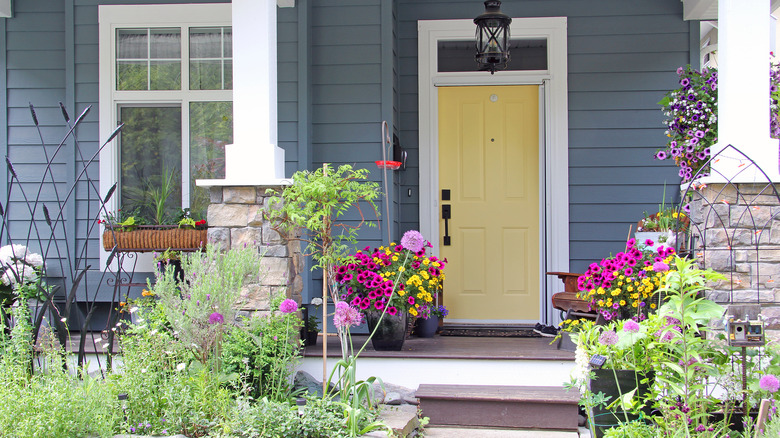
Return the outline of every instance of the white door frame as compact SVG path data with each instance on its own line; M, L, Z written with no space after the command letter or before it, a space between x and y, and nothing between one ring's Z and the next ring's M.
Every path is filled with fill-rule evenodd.
M558 278L547 278L545 270L568 272L569 262L568 144L567 32L567 17L545 17L541 18L513 18L510 31L513 38L547 38L548 69L541 71L500 71L492 75L486 72L456 72L438 73L437 46L439 40L474 40L475 26L472 20L418 20L418 65L420 185L419 190L420 232L433 243L435 253L439 253L439 235L438 108L438 86L490 85L519 85L534 84L544 86L544 100L540 102L540 153L540 205L540 278L540 289L548 295L560 287ZM542 296L539 313L544 321L552 322L553 314L549 296Z

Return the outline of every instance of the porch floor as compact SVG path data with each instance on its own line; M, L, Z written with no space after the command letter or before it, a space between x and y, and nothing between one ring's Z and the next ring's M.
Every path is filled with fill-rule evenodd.
M377 351L369 344L360 356L367 358L451 359L487 360L530 360L573 361L574 353L556 349L556 343L551 344L552 338L512 337L476 337L442 336L438 335L432 338L411 337L405 341L401 351ZM334 335L328 335L328 357L341 357L341 348L338 338ZM322 357L322 335L319 335L317 346L307 346L304 351L304 357ZM361 348L368 335L353 335L352 339L355 349Z

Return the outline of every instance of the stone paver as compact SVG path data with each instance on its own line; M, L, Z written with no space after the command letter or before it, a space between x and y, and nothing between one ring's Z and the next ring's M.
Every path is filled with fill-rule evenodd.
M526 438L579 438L578 432L570 431L553 431L531 430L511 430L467 428L425 427L425 438Z

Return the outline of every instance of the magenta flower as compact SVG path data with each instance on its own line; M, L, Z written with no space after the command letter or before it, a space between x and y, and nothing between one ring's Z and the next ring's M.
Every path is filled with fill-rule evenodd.
M297 311L298 306L296 301L290 298L286 299L280 304L279 309L282 313L293 313Z
M602 333L599 337L599 342L604 345L608 346L617 344L618 340L618 336L616 332L610 330Z
M408 250L416 253L424 248L426 242L421 233L414 230L410 230L405 232L401 240L401 244L404 248Z
M628 320L624 323L623 330L626 332L631 333L635 333L639 331L640 330L640 326L636 321L632 320Z
M776 376L769 374L761 377L760 382L759 380L759 385L761 389L772 393L777 392L780 387L780 382Z
M665 263L661 261L658 261L653 264L653 270L656 272L665 272L669 270L669 266Z
M225 321L223 315L217 312L215 312L210 315L209 316L208 320L209 324L221 324Z
M334 325L338 328L348 328L352 326L359 326L363 321L363 316L359 309L351 306L347 303L343 301L338 301L335 306L334 321Z

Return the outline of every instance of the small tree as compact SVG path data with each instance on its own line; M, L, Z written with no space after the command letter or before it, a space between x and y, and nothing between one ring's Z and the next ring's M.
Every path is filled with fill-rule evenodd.
M321 168L314 171L299 171L292 176L293 184L280 192L269 189L274 196L270 199L266 218L274 222L274 229L289 239L297 239L308 243L303 254L312 256L313 263L312 270L323 269L323 334L327 336L327 300L329 293L335 303L337 295L332 267L342 258L348 255L353 245L357 244L357 234L359 229L366 221L360 205L361 200L367 202L378 216L375 201L380 194L378 183L367 181L368 169L354 169L349 165L341 165L335 170L326 162ZM354 206L360 215L360 222L355 225L349 225L338 220ZM327 343L326 338L323 343L323 385L325 385L327 372L326 367ZM298 236L301 229L309 230L307 234ZM375 226L375 222L368 222L368 226Z

